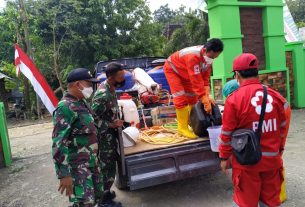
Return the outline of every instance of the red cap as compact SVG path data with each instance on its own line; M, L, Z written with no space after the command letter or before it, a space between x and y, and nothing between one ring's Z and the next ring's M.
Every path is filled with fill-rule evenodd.
M122 93L124 94L120 96L120 100L128 100L132 99L132 95L131 97L128 93Z
M233 66L233 71L239 71L251 69L257 69L258 67L258 60L256 56L250 53L243 53L234 59Z

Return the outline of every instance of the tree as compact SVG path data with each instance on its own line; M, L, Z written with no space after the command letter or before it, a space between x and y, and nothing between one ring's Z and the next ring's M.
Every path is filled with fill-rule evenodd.
M72 0L68 1L40 0L37 6L37 16L41 17L36 22L38 30L37 35L42 37L43 43L47 47L45 50L52 53L54 60L53 63L58 81L64 82L63 76L67 71L74 67L84 67L93 68L98 61L131 56L143 56L148 55L161 54L164 40L161 27L153 23L149 9L144 0L118 0L114 1L96 0L90 0L82 2ZM50 54L44 57L50 59ZM53 50L50 50L50 45L52 45ZM51 62L48 60L44 60L44 62ZM57 18L53 18L55 13ZM55 60L54 56L58 58Z
M13 50L9 49L14 45L12 44L14 37L14 29L12 29L10 24L9 23L10 20L9 20L5 14L1 13L0 14L0 29L1 27L0 37L1 41L0 42L0 56L2 60L13 60Z
M64 1L60 0L8 0L6 8L0 12L0 28L6 30L0 33L0 47L1 45L0 55L4 62L9 63L14 63L14 51L13 46L16 41L33 60L52 88L56 91L63 91L66 84L65 80L68 74L73 68L82 67L93 69L95 65L98 61L125 57L142 56L158 56L163 54L164 48L166 41L162 34L163 26L162 24L154 22L149 9L145 0L68 0ZM28 98L32 96L33 89L30 86ZM27 82L25 80L22 86L25 90ZM35 100L33 96L31 103ZM58 96L60 99L61 92ZM0 66L4 66L1 62Z
M25 5L23 0L18 0L17 6L19 10L19 15L21 22L21 26L23 30L22 41L23 39L24 50L29 57L32 57L32 51L29 34L29 23L28 16ZM30 85L27 79L25 78L23 79L24 89L24 97L25 105L27 112L29 118L31 104L32 106L30 93L31 93ZM22 36L18 33L21 31L17 31L18 37ZM17 38L17 42L19 42L18 40Z
M164 55L167 56L176 51L189 46L196 45L200 45L204 44L209 36L209 30L208 25L207 14L199 10L190 10L187 12L185 6L181 6L176 10L172 10L166 5L161 7L154 12L154 21L162 26L169 40L165 43L164 48Z
M167 3L166 5L162 6L153 13L154 17L154 21L158 23L165 24L170 23L174 18L177 14L175 11L170 9Z
M207 40L209 36L209 31L206 14L203 13L199 14L193 13L189 13L184 16L184 25L182 28L175 30L171 38L168 42L165 47L165 55L167 56L174 52L183 48L195 45L203 45Z
M63 95L64 88L65 88L61 74L62 68L68 67L69 63L65 57L65 52L63 48L70 43L73 36L73 26L79 18L80 14L80 7L81 3L79 1L71 0L64 1L56 0L49 0L43 1L41 0L36 2L36 10L32 11L37 15L42 17L41 18L37 18L36 22L38 30L36 35L42 36L42 43L46 45L46 48L40 48L44 49L47 61L53 65L52 69L56 77L59 84L59 88Z
M305 22L298 22L297 25L299 28L305 27Z
M303 0L286 0L286 2L293 17L295 22L296 22L298 26L301 26L305 24L305 1Z
M15 42L16 38L16 32L17 28L16 26L17 16L15 7L12 4L8 3L6 8L4 12L0 12L0 29L1 27L0 38L0 72L10 77L15 77L15 72L13 72L12 68L13 64L9 64L9 62L12 63L14 59L14 55L13 44ZM6 109L8 109L8 95L9 90L15 88L15 86L12 81L8 81L7 79L0 79L0 101L5 103L4 104Z

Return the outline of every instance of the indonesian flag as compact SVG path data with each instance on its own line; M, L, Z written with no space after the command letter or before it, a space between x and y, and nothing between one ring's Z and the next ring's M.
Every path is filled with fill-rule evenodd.
M20 48L18 44L16 44L15 47L15 61L17 77L20 73L20 72L24 74L28 79L31 83L35 91L39 96L42 101L50 113L52 114L56 107L58 103L58 101L53 91L35 65L32 61Z

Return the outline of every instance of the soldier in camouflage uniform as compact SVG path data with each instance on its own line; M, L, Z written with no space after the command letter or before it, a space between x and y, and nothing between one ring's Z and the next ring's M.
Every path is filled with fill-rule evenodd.
M52 149L52 153L57 176L60 181L60 185L58 190L62 193L65 191L70 200L73 204L73 207L92 207L101 199L103 191L103 184L97 156L98 145L97 142L97 131L91 109L88 105L85 99L90 97L93 91L91 83L99 81L92 78L89 70L82 68L73 70L67 77L68 87L68 91L59 103L53 114L53 118L54 128L52 138L53 142Z
M119 109L115 89L123 86L125 82L125 78L124 71L121 65L116 63L110 63L106 68L106 73L107 79L105 82L101 83L93 97L93 101L92 108L95 113L97 117L96 123L98 127L99 149L99 159L102 173L103 177L104 189L105 190L104 194L103 203L108 206L121 206L121 203L116 203L112 200L115 198L115 192L110 190L115 178L116 170L116 164L119 157L117 151L119 138L118 137L118 128L122 127L123 121L119 119L118 115L119 113Z

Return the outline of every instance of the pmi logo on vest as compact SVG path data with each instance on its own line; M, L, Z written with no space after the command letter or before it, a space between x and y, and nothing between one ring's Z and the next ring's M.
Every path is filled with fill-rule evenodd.
M268 132L277 131L277 121L274 117L274 119L264 120L263 122L262 131L263 133ZM263 99L263 92L261 91L257 91L255 95L251 100L251 103L255 108L256 113L259 115L261 114L262 106L257 104L259 103L258 102ZM273 100L272 96L268 95L267 98L266 113L271 113L273 109L273 104L272 106ZM258 127L259 122L257 121L255 122L253 122L253 130L256 131Z

